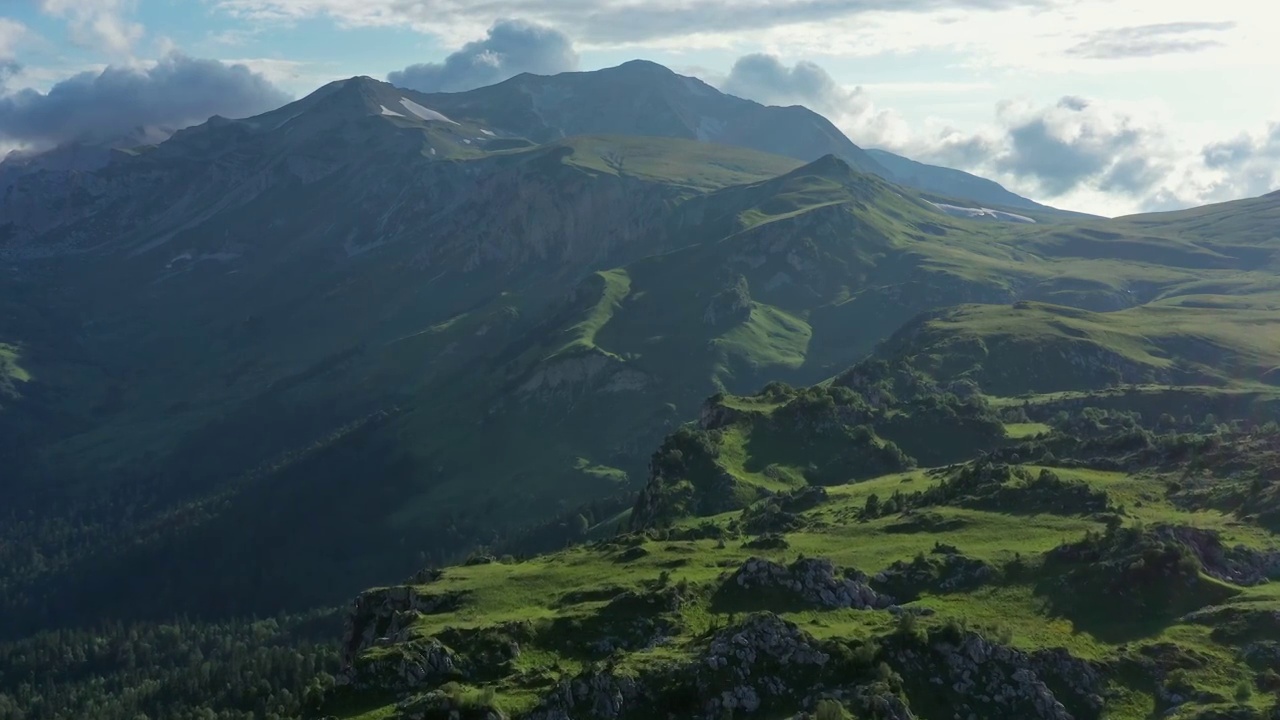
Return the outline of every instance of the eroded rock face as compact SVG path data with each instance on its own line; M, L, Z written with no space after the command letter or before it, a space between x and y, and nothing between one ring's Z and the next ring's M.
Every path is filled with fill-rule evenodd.
M739 714L753 714L776 699L800 700L830 659L814 639L795 625L768 612L750 616L746 621L716 634L694 666L674 667L660 675L633 677L600 666L561 683L521 720L616 720L623 717L650 717L645 711L676 687L690 695L689 712L701 707L702 717L717 720L729 711Z
M754 713L769 700L790 696L812 681L830 659L818 646L815 640L797 626L768 612L750 616L743 624L722 631L714 637L702 659L697 683L700 697L705 698L704 715L709 718L722 718L726 710L741 713ZM803 677L804 683L796 682Z
M1242 546L1229 548L1223 545L1217 532L1190 527L1176 527L1164 526L1156 529L1156 534L1163 539L1174 540L1186 546L1200 563L1206 573L1220 580L1246 586L1258 585L1280 577L1280 552L1265 553Z
M449 680L464 676L461 659L452 651L436 639L421 641L400 642L381 654L369 653L358 657L337 676L338 685L348 685L358 689L374 688L401 692L431 689Z
M710 326L727 326L743 322L750 316L752 303L746 278L739 275L735 281L715 295L705 309L703 316L703 323Z
M829 559L821 558L801 559L788 567L760 558L751 558L745 562L729 581L743 590L770 590L791 593L806 604L824 608L884 609L893 604L892 598L877 592L868 585L866 577L858 573L841 573Z
M925 678L947 696L959 717L1011 717L1053 720L1081 720L1098 717L1103 706L1103 676L1098 669L1060 649L1028 653L994 643L977 634L967 633L957 642L934 639L926 648L915 646L890 649L887 660L905 677Z
M546 696L533 711L524 716L522 720L575 720L579 718L590 718L598 720L613 720L636 708L647 692L646 686L634 678L604 670L586 672L572 679L561 682L553 692Z
M372 590L357 597L347 615L342 650L342 669L339 675L339 683L359 686L365 683L357 660L363 651L376 646L388 646L406 643L412 639L411 627L418 616L455 610L465 601L465 595L458 593L428 593L422 587L406 585Z
M705 430L713 430L731 426L747 415L743 411L729 407L713 399L706 402L700 409L699 422L699 427Z

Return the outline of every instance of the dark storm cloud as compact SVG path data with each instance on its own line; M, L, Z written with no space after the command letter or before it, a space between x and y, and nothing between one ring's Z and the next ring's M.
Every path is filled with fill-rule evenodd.
M213 115L245 117L279 107L291 98L244 65L228 65L214 60L196 59L173 53L146 70L111 66L102 72L84 72L54 85L47 94L26 88L0 98L0 139L34 145L53 145L87 136L106 140L139 127L180 128L203 122Z
M389 74L387 80L394 85L425 92L453 92L467 90L500 82L523 72L546 75L575 70L579 59L571 41L565 34L551 28L519 20L504 20L494 24L483 39L471 42L449 56L441 63L416 64Z
M1204 35L1228 31L1237 27L1235 22L1176 22L1109 29L1094 34L1068 50L1068 54L1095 59L1119 59L1195 52L1223 45L1222 41Z

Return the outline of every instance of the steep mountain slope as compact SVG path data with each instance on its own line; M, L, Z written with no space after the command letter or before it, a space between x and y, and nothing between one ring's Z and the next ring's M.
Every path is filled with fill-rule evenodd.
M8 525L24 542L8 545L23 593L53 593L66 582L111 585L114 571L207 550L159 540L227 516L226 504L250 487L285 498L241 498L255 518L244 541L299 523L312 528L267 563L285 562L318 590L325 582L311 569L284 559L301 552L324 564L314 533L362 553L377 544L350 541L349 532L388 536L380 521L406 492L388 472L370 526L329 530L305 516L329 497L289 483L263 490L290 467L301 478L314 454L411 406L445 392L452 378L537 327L541 311L588 271L670 248L680 240L666 218L673 204L703 190L783 173L796 164L781 158L691 142L580 137L540 147L477 150L484 130L443 120L387 115L391 86L358 79L331 86L281 111L243 121L217 120L182 133L152 151L80 177L80 192L39 203L49 172L25 178L3 211L11 222L5 250L17 265L4 281L6 396L3 414L8 487L16 490L10 513L36 512L55 525ZM162 611L183 604L223 607L189 588L117 606ZM290 579L282 571L264 587L226 594L227 604L277 603ZM390 452L352 461L371 473L423 441L389 433ZM314 482L340 497L357 479L335 464L321 469ZM275 501L305 514L268 528ZM430 483L433 471L400 465L414 483ZM33 562L25 550L34 542L57 563ZM236 574L235 550L229 547L216 563ZM150 560L107 558L154 551L171 558ZM78 518L71 536L56 527L69 517ZM34 595L22 604L57 614ZM353 505L334 502L325 512L340 516ZM213 586L218 573L190 572ZM413 557L434 541L423 540L407 552Z

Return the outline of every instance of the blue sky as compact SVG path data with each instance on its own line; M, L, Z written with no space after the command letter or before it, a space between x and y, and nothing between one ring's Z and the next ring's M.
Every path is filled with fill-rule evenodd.
M36 0L5 0L0 6L0 149L54 142L56 134L27 132L34 117L51 118L50 90L71 76L115 67L114 88L129 79L133 100L170 123L192 122L206 111L231 114L305 94L330 80L362 74L382 78L417 64L422 68L396 76L431 89L457 90L528 69L543 72L597 69L641 56L764 103L805 104L831 117L854 141L990 176L1018 192L1060 205L1111 214L1174 207L1263 193L1280 186L1280 99L1265 86L1280 68L1268 31L1280 17L1258 0L1123 0L617 0ZM187 83L219 70L211 65L154 68L173 55L243 66L255 79L229 73L211 83L207 103L185 98L182 113L165 108L163 82ZM80 84L56 93L58 113L74 108Z

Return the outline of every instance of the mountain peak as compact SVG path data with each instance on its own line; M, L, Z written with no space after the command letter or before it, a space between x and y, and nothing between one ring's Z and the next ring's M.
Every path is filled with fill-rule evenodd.
M849 162L829 153L793 171L788 175L799 177L806 176L815 176L838 180L843 182L860 174Z
M652 61L641 59L635 59L623 63L609 70L621 72L636 73L645 73L655 75L672 76L677 74L675 72L663 65Z

